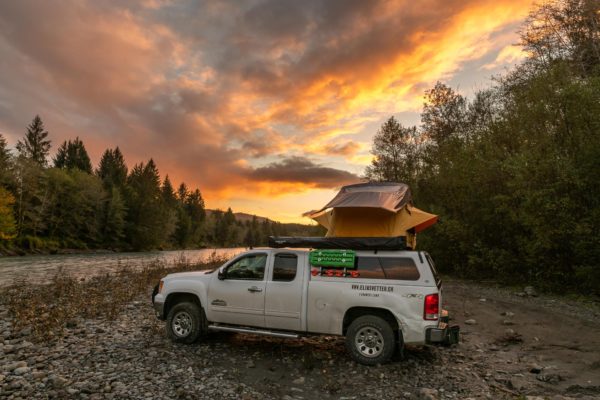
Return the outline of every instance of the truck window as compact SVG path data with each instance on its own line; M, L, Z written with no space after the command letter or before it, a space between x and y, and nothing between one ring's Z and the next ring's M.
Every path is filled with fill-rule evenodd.
M441 279L438 274L433 261L430 255L426 252L424 252L426 258L429 264L432 273L436 282L436 287L441 288L442 283Z
M356 269L359 273L360 278L373 279L384 279L386 278L383 270L377 257L356 257Z
M294 280L296 276L298 259L297 255L293 254L284 254L280 253L275 255L272 281L289 282Z
M239 259L229 266L227 268L225 274L225 279L250 280L263 280L267 256L266 254L252 254L247 256L246 256Z
M397 257L388 258L381 257L379 260L384 271L387 279L398 280L405 280L414 281L419 279L420 275L416 265L411 258L401 257L403 258Z

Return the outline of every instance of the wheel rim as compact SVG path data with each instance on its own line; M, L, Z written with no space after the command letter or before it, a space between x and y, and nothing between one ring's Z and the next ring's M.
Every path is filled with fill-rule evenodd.
M192 329L192 320L191 316L188 312L184 311L178 311L173 318L171 325L173 331L177 337L185 337L189 335Z
M383 352L384 346L384 341L383 336L379 330L373 327L362 327L357 333L355 337L355 345L357 349L362 355L370 358L379 356Z

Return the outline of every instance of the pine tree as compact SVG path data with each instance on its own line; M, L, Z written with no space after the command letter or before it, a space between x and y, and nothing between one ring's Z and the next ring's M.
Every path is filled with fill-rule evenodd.
M188 194L188 189L186 184L185 183L181 183L177 191L177 197L181 204L184 204L187 198Z
M0 185L0 241L4 240L8 240L14 238L16 231L16 224L15 224L13 207L15 200L11 193L10 193L2 187Z
M127 223L127 237L135 250L159 248L164 245L175 229L175 216L165 205L162 198L159 171L151 158L146 165L142 163L134 166L127 180L128 188L127 206L128 210Z
M10 179L11 181L12 173L11 175L12 163L10 150L7 147L7 143L5 138L0 133L0 185L7 184Z
M59 168L73 169L76 168L90 174L92 173L92 167L90 159L82 141L78 137L73 141L65 141L59 148L54 160L54 167Z
M119 147L116 147L114 150L108 149L104 152L101 158L98 169L96 170L96 174L103 180L105 188L111 188L115 186L122 189L126 183L128 170Z
M104 207L102 230L103 244L112 248L119 248L123 247L122 239L124 238L125 221L126 213L126 205L118 187L111 187L109 195L105 202Z
M172 185L168 176L166 175L161 187L161 192L163 200L168 207L175 209L178 204L178 200L175 193Z
M47 165L47 158L51 145L51 141L46 139L49 133L45 129L42 120L37 114L30 125L28 126L26 135L23 141L18 141L16 148L20 156L24 158L29 159L44 167Z

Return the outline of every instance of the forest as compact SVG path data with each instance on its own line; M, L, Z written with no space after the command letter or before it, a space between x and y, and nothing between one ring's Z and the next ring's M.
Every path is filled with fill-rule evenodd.
M57 252L63 249L76 250L93 249L134 250L250 246L266 245L268 235L310 234L319 229L310 225L284 224L257 217L238 219L230 208L226 211L205 209L205 202L199 189L190 189L184 182L175 188L167 175L161 180L158 168L152 159L128 169L123 155L118 147L104 151L96 170L92 165L84 144L79 138L63 142L49 165L51 141L41 118L37 115L27 128L25 136L16 144L16 155L8 149L6 140L0 134L0 254L21 254L25 252Z
M532 12L520 32L520 43L528 55L521 64L494 79L492 87L476 92L470 100L441 82L426 92L420 126L404 126L392 117L383 124L374 138L372 149L374 159L364 173L371 180L407 182L411 187L417 207L440 215L440 223L419 236L419 248L430 251L442 272L480 280L500 280L510 284L532 283L548 290L600 294L600 2L587 0L565 0L541 4Z

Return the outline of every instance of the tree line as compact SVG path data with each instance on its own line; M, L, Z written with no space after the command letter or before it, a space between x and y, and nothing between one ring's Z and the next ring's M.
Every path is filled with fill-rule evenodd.
M440 215L440 224L419 236L419 247L432 253L443 271L470 278L502 280L514 284L529 282L553 290L575 290L600 294L600 8L597 0L561 0L536 6L520 31L521 43L527 55L526 59L513 69L495 78L491 88L479 91L469 100L445 84L439 82L426 93L419 126L405 127L392 117L383 124L374 138L372 149L374 159L365 172L367 179L383 181L400 181L410 183L416 206Z
M135 165L129 170L119 148L106 149L95 170L81 138L64 141L49 164L51 141L40 116L36 116L27 128L26 134L16 145L16 153L12 154L4 137L0 133L0 253L15 254L22 250L52 252L62 249L104 249L127 250L198 248L210 246L224 247L266 245L268 235L289 233L291 225L281 224L265 219L260 221L255 217L244 222L237 220L231 208L225 212L217 210L208 215L200 189L191 189L183 182L175 189L167 174L163 180L153 159ZM300 231L313 228L300 225Z

